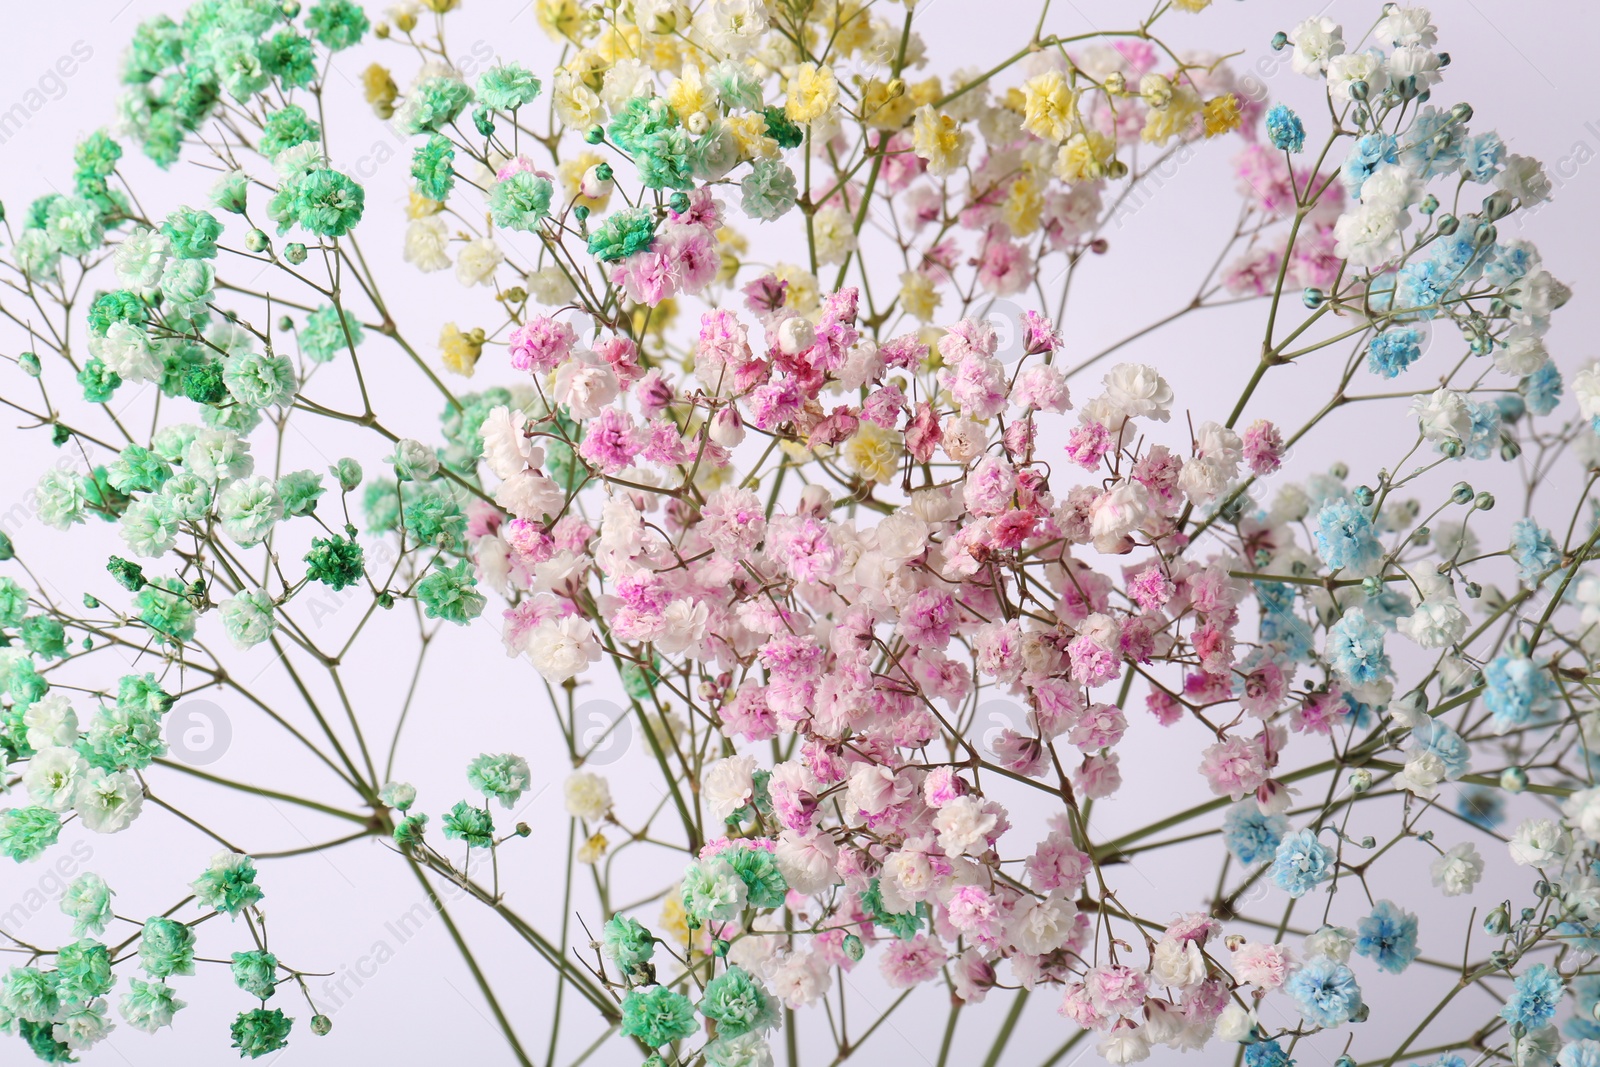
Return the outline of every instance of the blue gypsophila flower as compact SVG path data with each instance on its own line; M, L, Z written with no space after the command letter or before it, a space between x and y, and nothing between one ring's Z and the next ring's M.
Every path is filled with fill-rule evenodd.
M1315 1026L1331 1029L1352 1020L1360 1009L1362 1002L1360 989L1350 968L1336 960L1323 956L1308 960L1303 967L1292 975L1283 988L1293 998L1306 1021Z
M1552 696L1552 684L1545 670L1528 657L1503 654L1491 661L1484 671L1485 684L1484 703L1493 715L1497 729L1502 732L1523 724L1550 707Z
M1395 138L1388 134L1374 133L1357 139L1341 168L1342 179L1351 198L1358 198L1366 180L1381 163L1398 163L1398 146Z
M1277 847L1270 873L1273 883L1295 898L1304 896L1320 883L1332 877L1336 856L1330 848L1322 844L1313 830L1305 829L1283 838Z
M1550 533L1540 527L1532 518L1521 518L1513 524L1510 548L1513 560L1518 564L1520 582L1532 586L1561 562L1561 555Z
M1305 140L1305 131L1302 123L1294 111L1282 104L1277 104L1270 109L1265 120L1269 139L1275 148L1286 152L1297 153L1303 149Z
M1291 828L1289 822L1283 815L1264 815L1254 799L1248 799L1228 810L1224 820L1224 843L1236 861L1246 868L1272 860L1280 843Z
M1438 757L1444 766L1446 779L1457 780L1469 770L1471 756L1470 747L1453 728L1441 719L1427 718L1413 730L1413 738L1418 747Z
M1381 680L1391 672L1391 662L1384 648L1386 632L1382 625L1370 619L1363 608L1353 607L1346 611L1342 618L1331 627L1328 633L1325 656L1339 676L1352 685L1367 685Z
M1474 786L1468 786L1459 791L1456 798L1456 812L1464 819L1486 830L1494 830L1504 819L1505 802L1503 794L1496 789Z
M1244 1059L1245 1067L1292 1067L1295 1062L1281 1047L1277 1040L1271 1039L1244 1046Z
M1499 288L1510 287L1527 275L1538 264L1538 253L1530 243L1520 240L1514 240L1505 245L1495 245L1486 257L1485 278L1493 285Z
M1513 1024L1519 1024L1529 1030L1541 1028L1552 1021L1565 991L1565 985L1559 973L1547 965L1539 962L1515 979L1512 994L1500 1011L1501 1017Z
M1382 559L1382 549L1368 517L1359 507L1345 500L1336 500L1323 507L1318 515L1315 537L1319 554L1327 565L1334 570L1347 569L1358 572L1368 572Z
M1404 152L1406 166L1413 172L1427 179L1458 169L1464 160L1466 145L1466 129L1449 111L1430 106L1419 111L1407 135L1407 142Z
M1595 1042L1600 1040L1600 1022L1595 1021L1594 1009L1600 1002L1600 975L1579 975L1572 978L1570 988L1575 1001L1575 1015L1564 1024L1563 1029L1567 1036L1575 1040Z
M1471 421L1471 429L1466 445L1465 456L1474 459L1485 459L1490 457L1499 441L1501 417L1498 405L1494 401L1480 402L1468 400L1466 404Z
M1395 300L1399 317L1408 319L1436 317L1456 290L1460 276L1435 258L1408 264L1399 271L1396 280Z
M1490 131L1471 138L1466 147L1462 163L1462 170L1477 184L1490 184L1503 168L1505 145L1496 132Z
M1380 968L1390 973L1400 974L1416 957L1418 952L1416 944L1418 925L1417 917L1387 900L1380 900L1371 914L1358 921L1358 939L1354 949L1362 956L1372 958Z
M1386 379L1393 379L1422 357L1422 332L1414 327L1393 328L1374 335L1369 342L1367 365L1370 372Z
M1591 1038L1577 1040L1563 1048L1558 1055L1556 1062L1559 1067L1600 1067L1600 1041ZM1569 1030L1581 1021L1575 1018L1568 1023Z
M1534 414L1542 416L1550 413L1557 407L1564 392L1563 381L1559 370L1552 360L1547 360L1538 369L1523 379L1520 389L1526 401L1527 406Z

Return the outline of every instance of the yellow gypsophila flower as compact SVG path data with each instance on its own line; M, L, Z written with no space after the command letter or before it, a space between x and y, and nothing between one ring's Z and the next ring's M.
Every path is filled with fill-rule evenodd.
M1185 85L1173 87L1171 98L1165 107L1153 108L1148 113L1141 137L1144 142L1159 146L1164 145L1174 137L1183 135L1191 129L1203 111L1203 104L1197 92L1191 87Z
M913 129L913 144L916 154L927 162L929 173L935 176L945 176L960 168L966 161L970 144L970 134L961 128L955 119L934 110L931 105L924 105L918 109Z
M922 81L909 84L907 90L913 104L918 107L925 105L930 105L937 101L944 95L941 81L938 76L933 76Z
M871 45L874 35L874 27L870 19L865 5L849 0L837 0L837 2L817 5L815 9L820 16L817 22L830 39L832 52L840 55L851 56Z
M735 139L741 159L746 160L778 158L780 151L777 142L767 134L766 120L762 115L748 112L726 115L723 120L724 126Z
M1206 135L1210 137L1221 135L1236 129L1240 126L1242 118L1239 100L1234 94L1228 93L1205 102L1203 113Z
M1059 144L1071 134L1074 121L1074 94L1063 72L1052 70L1035 76L1024 83L1024 130L1049 143Z
M607 22L602 26L601 31L591 47L592 51L601 58L606 66L625 58L642 59L640 44L643 36L638 27L631 24Z
M779 262L774 268L773 273L779 280L787 282L785 306L793 309L801 314L809 314L820 308L819 285L817 277L808 270L797 265Z
M919 271L911 270L900 274L901 287L898 298L901 308L907 313L924 322L931 322L937 308L942 301L942 296L935 287L931 278Z
M715 91L705 83L698 68L686 68L681 76L673 80L667 89L666 98L671 107L691 133L703 133L705 129L718 115L717 98Z
M481 353L486 333L479 327L466 332L461 331L454 322L448 322L442 327L439 338L442 361L447 370L465 377L471 377Z
M551 39L558 43L567 42L580 43L592 31L593 25L585 16L578 0L535 0L534 9L538 24Z
M1172 5L1175 9L1190 13L1197 13L1205 9L1210 6L1211 0L1173 0Z
M568 69L560 69L555 72L551 93L552 104L559 120L567 127L582 130L601 121L604 114L603 104L597 92L585 83L579 75Z
M443 203L428 198L412 190L409 195L406 213L408 218L412 220L429 217L438 213L443 209Z
M1014 235L1020 237L1034 232L1039 227L1044 201L1042 185L1031 173L1024 173L1011 186L1001 209L1002 219Z
M862 419L856 433L843 445L843 457L848 467L865 480L880 483L888 483L895 477L900 456L904 453L902 434Z
M579 863L592 866L604 858L610 844L602 833L596 832L581 845L577 851L576 856Z
M363 85L366 102L373 108L375 114L381 119L388 120L393 114L395 101L398 95L398 88L389 71L381 65L375 63L368 66L363 73Z
M812 63L799 64L788 79L786 86L785 116L791 121L800 124L817 121L829 113L838 104L838 86L832 68Z
M861 91L861 116L870 127L882 130L897 131L905 126L915 106L909 95L903 79L895 79L887 83L876 77L865 82Z
M1096 131L1089 130L1074 134L1059 149L1054 170L1055 175L1063 181L1073 183L1095 180L1102 177L1115 152L1115 142L1109 137Z

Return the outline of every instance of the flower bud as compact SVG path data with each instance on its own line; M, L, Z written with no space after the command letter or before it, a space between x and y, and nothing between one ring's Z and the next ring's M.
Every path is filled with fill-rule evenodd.
M1352 772L1347 781L1352 792L1358 795L1363 794L1370 790L1373 783L1373 777L1370 771L1363 768Z
M1515 794L1525 791L1529 783L1526 771L1519 767L1513 766L1505 769L1500 775L1500 787L1506 791Z
M736 447L744 440L746 433L743 421L736 407L730 405L720 409L712 416L708 432L709 439L721 447L731 449Z
M1508 909L1504 903L1489 913L1484 922L1484 928L1490 935L1503 936L1510 930L1510 917Z
M814 325L802 316L793 316L784 320L778 331L778 347L784 354L794 356L809 349L816 343L816 334Z
M613 171L609 165L602 163L588 168L580 181L579 193L584 197L593 200L607 199L614 189Z

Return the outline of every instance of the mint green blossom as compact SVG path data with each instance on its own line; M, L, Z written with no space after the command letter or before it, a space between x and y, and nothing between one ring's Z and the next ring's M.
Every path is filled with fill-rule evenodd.
M59 949L57 956L57 981L60 994L64 1000L84 1002L109 993L115 982L107 946L95 940L84 938Z
M212 501L212 493L208 484L190 472L180 472L167 480L161 488L161 497L177 519L184 521L198 521L204 516Z
M453 161L455 153L454 145L448 138L434 133L413 154L411 171L417 194L432 200L442 202L447 200L454 185Z
M351 0L319 0L306 16L306 28L312 32L316 39L331 51L339 51L356 44L367 31L370 24L361 6Z
M716 1040L708 1042L702 1050L706 1067L769 1067L773 1062L771 1050L765 1038L758 1033L751 1032L732 1036L719 1036Z
M325 491L320 473L306 470L288 472L276 481L276 490L283 503L285 516L304 516L314 513L318 501Z
M624 1036L637 1038L648 1047L658 1048L690 1036L696 1031L693 1008L687 997L665 986L657 985L626 993L621 1003L622 1017L620 1031Z
M213 71L222 86L233 99L242 103L247 102L271 83L271 77L262 64L256 41L248 35L233 34L212 42Z
M91 933L97 935L102 934L113 919L111 900L113 892L99 875L87 872L76 878L69 884L60 901L60 910L72 920L74 936L81 937Z
M447 839L464 841L470 848L487 848L492 844L494 827L491 815L486 808L479 809L461 800L444 817L444 832Z
M122 449L117 459L107 466L107 478L112 487L124 493L149 492L159 489L172 473L171 465L160 456L137 444L129 444Z
M489 208L495 225L519 231L530 231L536 229L540 220L548 215L554 188L549 180L527 171L518 171L493 185L490 191Z
M379 798L386 805L402 812L408 810L415 802L417 793L414 786L409 783L392 781L385 784L380 791Z
M294 220L308 231L319 236L336 237L345 235L359 223L364 209L364 190L359 184L340 172L324 169L312 171L294 185L292 203Z
M91 764L109 770L143 769L167 751L161 732L161 722L157 715L147 710L119 707L97 709L85 729L85 756Z
M66 639L64 625L52 616L44 615L34 615L24 619L17 629L18 635L25 647L35 655L46 661L66 657Z
M754 111L760 108L762 100L761 83L751 72L747 65L735 60L723 60L706 71L706 82L716 91L720 103L727 111L738 110Z
M340 353L358 346L364 338L364 330L358 317L348 310L343 311L342 322L338 312L331 305L322 307L308 314L304 325L297 333L301 353L314 362L326 363Z
M7 576L0 576L0 629L14 628L28 610L28 594L15 580Z
M416 594L424 606L426 617L444 619L462 625L479 616L486 605L486 598L477 591L477 583L470 564L464 559L448 565L436 561L430 574L417 585Z
M122 536L133 554L142 558L156 558L164 554L175 546L180 529L180 521L170 504L163 496L149 496L131 503L120 518Z
M701 923L709 921L726 922L736 921L746 906L748 897L747 887L733 866L719 854L704 861L693 861L686 868L682 883L681 893L685 908L691 918Z
M735 1037L746 1032L771 1030L779 1024L779 1011L776 998L767 992L760 983L741 967L731 965L726 971L706 984L698 1008L701 1014L716 1022L718 1037Z
M390 459L395 469L397 478L402 481L421 481L433 478L439 470L439 459L434 449L414 439L404 438L396 443L395 451Z
M476 89L477 98L482 105L492 110L514 111L536 99L541 89L540 80L521 64L514 62L489 68L479 78Z
M215 272L211 264L206 260L176 258L168 261L160 281L160 289L164 300L180 306L201 303L210 298L215 281Z
M307 142L318 142L321 137L321 129L318 123L310 119L304 109L296 105L290 105L268 115L257 148L261 155L270 159L285 149Z
M185 451L184 461L189 470L210 484L245 477L253 470L254 462L249 453L249 445L232 431L211 429L197 433Z
M753 163L751 172L741 182L741 205L746 214L756 219L771 221L782 216L795 206L798 192L795 176L787 164L774 160L758 160Z
M253 352L231 357L225 364L224 379L228 391L238 403L249 408L258 409L277 405L286 406L293 398L299 383L292 363L287 357Z
M53 243L63 254L76 257L87 255L97 250L104 242L105 230L100 213L94 205L87 200L76 196L55 198L50 205L45 220L45 229Z
M487 798L499 800L502 806L509 809L531 785L531 776L528 764L522 757L508 754L495 755L483 754L472 761L467 768L467 778L469 785Z
M194 974L195 935L188 925L163 917L158 916L149 918L144 924L138 952L142 967L153 979Z
M635 161L643 184L646 188L687 190L694 187L690 135L680 127L672 127L655 132L644 138L635 153Z
M364 574L364 550L353 538L335 536L331 538L313 538L311 551L303 558L308 565L307 577L311 580L323 583L336 590L341 590L359 582Z
M60 815L43 807L31 806L0 810L0 852L19 862L35 858L56 841L60 831Z
M275 993L278 964L277 956L262 949L232 953L231 973L235 982L240 988L263 1001L268 999Z
M180 258L213 259L217 254L217 240L223 229L222 224L208 212L184 207L170 214L162 226L162 231L170 241L172 254Z
M0 1009L20 1020L37 1023L50 1023L61 1009L57 975L53 972L45 972L33 967L11 967L0 984Z
M123 153L121 146L103 130L97 130L79 142L74 151L74 160L77 178L90 178L103 181L112 174Z
M115 391L122 383L121 377L109 368L97 357L90 357L75 377L82 387L85 400L90 403L101 404L110 400Z
M241 1057L257 1058L285 1047L293 1021L278 1009L269 1010L258 1008L239 1015L232 1025L233 1047L240 1050Z
M170 577L157 577L149 581L136 595L135 606L139 619L160 637L165 644L176 645L192 641L195 630L195 611L187 596L188 590L182 582Z
M61 251L53 239L42 228L26 228L16 240L12 250L12 254L18 268L28 277L37 281L50 281L57 277Z
M606 130L611 141L630 154L635 154L641 150L649 137L659 132L680 126L678 117L666 100L653 96L633 96L617 109Z
M138 294L126 289L119 289L98 295L88 309L88 324L92 334L104 338L112 325L119 322L142 327L148 321L148 307Z
M264 591L244 590L235 596L223 601L220 606L220 613L225 632L233 645L241 650L251 648L267 640L277 627L272 599Z
M459 547L465 545L467 517L453 496L446 493L423 492L415 495L404 505L403 512L406 527L418 543L437 545L443 547Z
M266 539L274 524L284 518L284 507L272 480L264 476L254 476L234 483L223 489L216 499L216 511L223 531L238 544L247 546L257 544Z
M152 1034L162 1027L171 1025L176 1012L186 1006L186 1002L176 997L172 988L164 982L147 982L137 977L129 977L129 992L123 995L119 1006L122 1017L133 1029Z
M42 522L58 530L65 530L74 524L84 522L87 498L82 481L77 475L65 470L50 468L41 478L36 488L37 514Z
M463 82L453 77L437 76L425 80L418 85L399 110L396 116L405 132L414 135L426 132L436 132L453 122L472 101L472 90Z
M224 850L214 855L210 866L192 885L199 903L220 912L234 916L247 907L255 906L264 896L264 892L255 882L257 872L252 859L247 855Z
M605 219L598 229L590 234L587 243L587 250L603 262L613 262L647 249L655 235L655 218L648 210L640 208L628 208L615 211Z
M627 916L615 915L603 925L601 936L602 947L606 955L615 961L624 972L632 974L653 957L655 946L655 939L645 927L636 920Z
M403 852L416 848L422 843L428 819L427 814L409 815L397 822L393 831L393 839L397 847Z
M210 194L212 204L219 209L234 214L242 214L247 210L249 181L248 177L243 171L232 170L223 174L212 187Z

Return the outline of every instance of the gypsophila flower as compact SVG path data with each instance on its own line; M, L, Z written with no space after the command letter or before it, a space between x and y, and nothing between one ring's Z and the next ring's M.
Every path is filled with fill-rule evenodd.
M1382 970L1397 974L1405 970L1416 957L1417 917L1387 900L1380 900L1369 915L1361 919L1357 926L1358 938L1354 950L1362 956L1371 958Z

